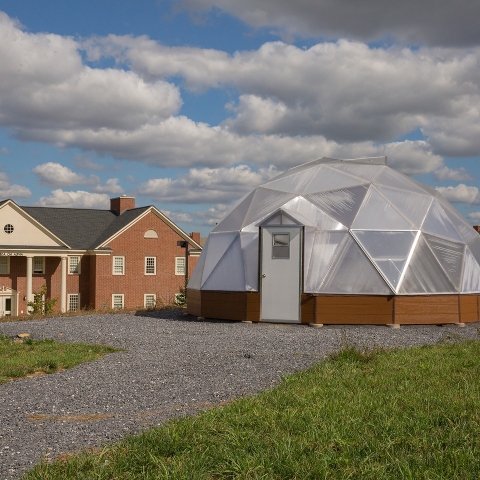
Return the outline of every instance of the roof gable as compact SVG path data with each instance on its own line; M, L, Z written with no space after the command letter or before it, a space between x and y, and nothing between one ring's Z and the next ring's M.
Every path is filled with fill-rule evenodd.
M0 204L0 245L7 246L31 246L33 245L45 247L68 247L67 243L61 239L53 232L23 209L10 199ZM6 233L5 229L5 225L12 225L13 229L12 233Z
M159 210L155 206L150 206L127 210L115 219L95 242L95 248L99 248L104 247L114 239L127 230L138 221L150 212L154 214L181 237L188 242L193 248L202 249L201 245L194 240Z

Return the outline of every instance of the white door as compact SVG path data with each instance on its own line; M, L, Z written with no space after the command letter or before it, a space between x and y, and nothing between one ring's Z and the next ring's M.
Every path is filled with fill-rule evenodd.
M261 266L260 270L261 298L261 321L300 323L300 309L302 257L302 227L284 226L266 226L261 228Z
M0 296L0 316L9 316L11 315L12 305L12 297L10 296Z

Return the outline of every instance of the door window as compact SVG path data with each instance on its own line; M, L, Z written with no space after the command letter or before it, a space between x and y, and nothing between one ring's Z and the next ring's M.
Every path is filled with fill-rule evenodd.
M272 237L273 238L272 257L274 259L286 259L290 258L290 233L274 233Z

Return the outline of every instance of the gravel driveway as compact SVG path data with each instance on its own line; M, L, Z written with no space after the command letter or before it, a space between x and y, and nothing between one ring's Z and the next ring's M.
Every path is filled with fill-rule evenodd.
M236 396L258 392L276 384L284 374L308 367L347 342L362 346L404 346L434 343L459 336L476 339L478 324L467 324L466 328L427 326L405 326L397 330L381 326L329 326L318 329L295 325L251 324L220 322L198 322L178 312L161 312L147 316L123 315L99 315L20 322L0 323L0 335L13 336L27 331L34 339L52 338L67 342L99 343L127 349L127 351L110 354L102 359L51 375L39 376L0 385L0 478L16 478L46 455L50 460L60 454L119 440L123 436L163 422L175 416L193 413Z

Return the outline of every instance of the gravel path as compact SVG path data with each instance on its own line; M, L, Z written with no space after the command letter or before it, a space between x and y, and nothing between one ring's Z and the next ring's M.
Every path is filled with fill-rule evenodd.
M220 322L198 322L178 312L162 312L148 316L122 315L100 315L21 322L0 323L0 335L13 336L27 331L34 339L52 338L67 342L101 343L129 350L111 354L102 359L51 375L39 376L0 385L0 479L18 477L45 456L52 459L60 454L119 440L126 434L137 432L176 416L193 413L236 396L258 392L276 384L284 374L308 367L347 342L361 346L406 346L433 343L459 337L477 338L477 324L467 324L466 328L451 326L403 326L399 331L381 326L330 326L318 329L295 325L251 324Z

